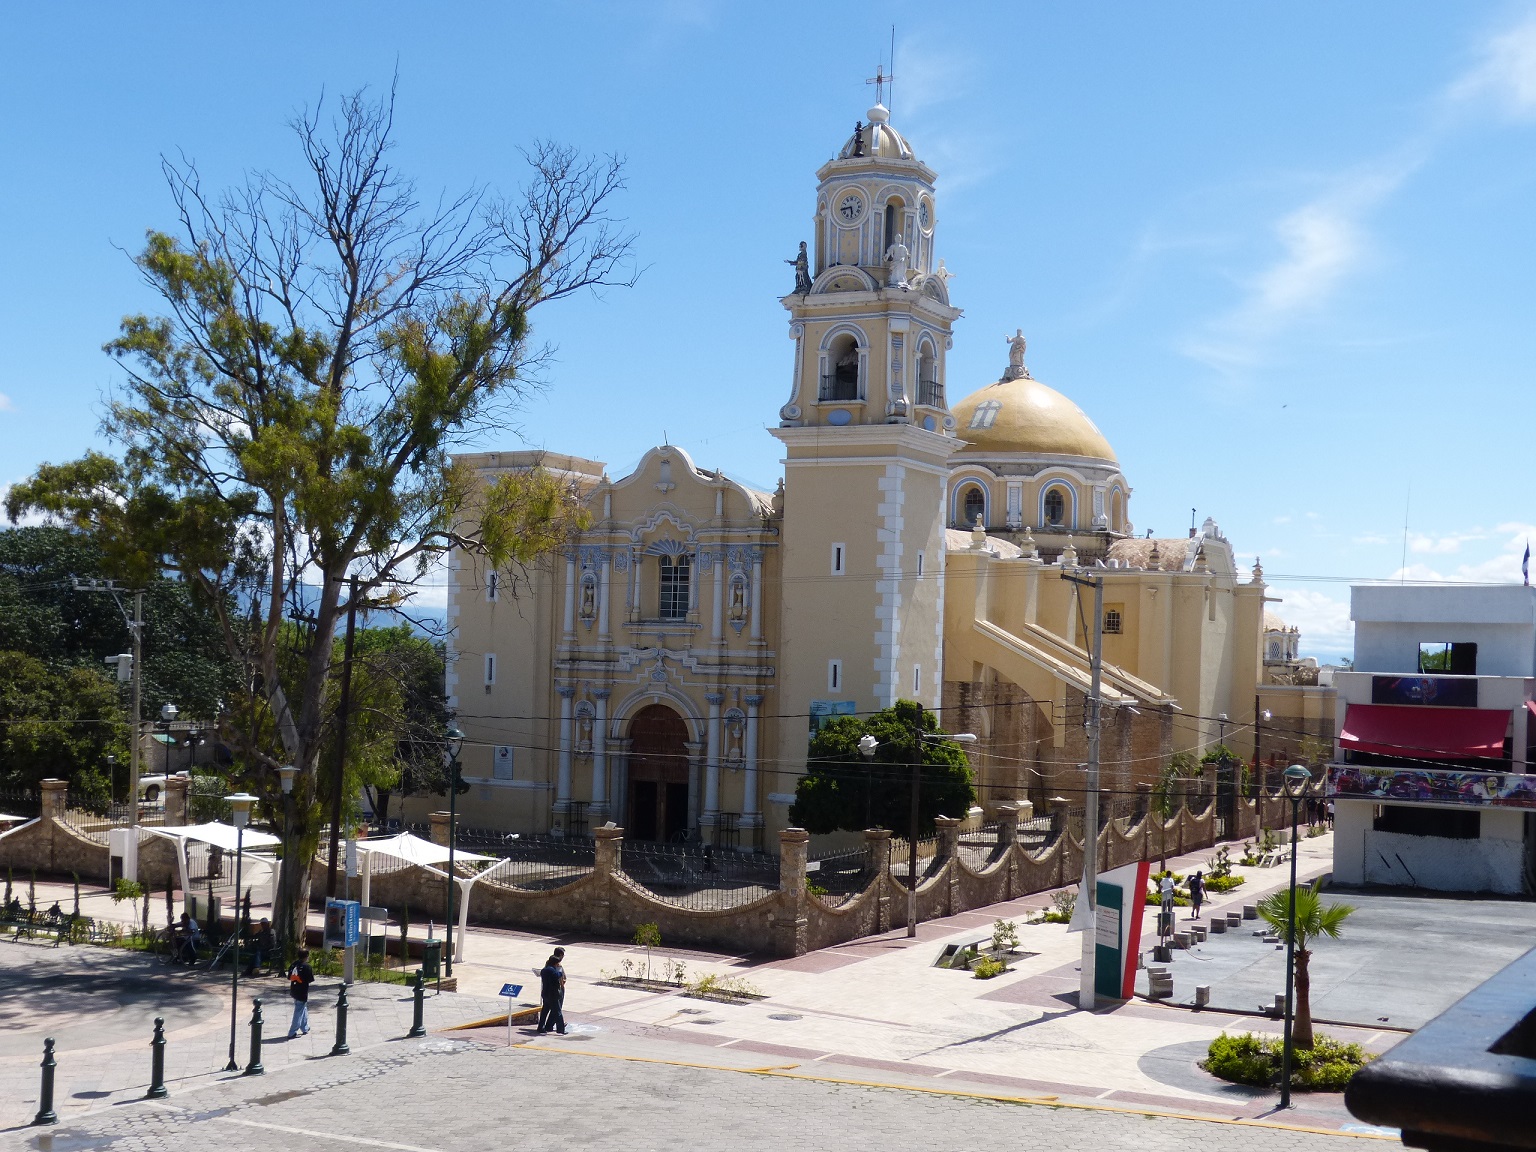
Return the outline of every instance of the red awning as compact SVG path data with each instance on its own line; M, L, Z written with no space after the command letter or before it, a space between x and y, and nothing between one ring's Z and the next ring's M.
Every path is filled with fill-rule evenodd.
M1343 748L1373 754L1429 759L1502 758L1503 742L1510 725L1510 710L1420 706L1349 704L1339 741Z

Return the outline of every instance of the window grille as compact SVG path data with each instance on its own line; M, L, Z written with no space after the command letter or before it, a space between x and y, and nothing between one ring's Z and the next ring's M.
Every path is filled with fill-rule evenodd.
M662 620L684 620L688 616L690 583L690 560L686 557L661 556L660 560L659 593L659 615Z

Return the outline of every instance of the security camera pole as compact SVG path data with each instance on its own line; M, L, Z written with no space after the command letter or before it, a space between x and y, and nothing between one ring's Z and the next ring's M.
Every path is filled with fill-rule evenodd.
M1095 1009L1096 946L1096 908L1097 848L1099 795L1104 576L1064 575L1065 579L1081 586L1091 586L1094 590L1094 602L1090 670L1090 685L1087 703L1087 762L1085 771L1083 869L1078 897L1079 907L1088 909L1083 921L1079 1007L1089 1011Z

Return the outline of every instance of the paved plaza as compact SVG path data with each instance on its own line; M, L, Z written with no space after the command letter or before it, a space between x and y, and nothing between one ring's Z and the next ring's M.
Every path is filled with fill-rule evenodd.
M508 1035L500 986L519 982L527 1005L551 936L475 928L455 969L462 991L426 998L427 1039L409 1041L410 993L397 985L352 986L348 1056L331 1057L338 982L324 978L315 989L311 1035L283 1041L290 1006L281 979L242 983L236 1055L246 1063L250 1003L262 995L267 1018L263 1077L225 1076L230 1024L229 977L178 969L139 955L98 948L0 944L0 1147L65 1149L299 1148L324 1133L341 1146L447 1150L486 1147L491 1132L529 1148L721 1147L771 1131L785 1148L919 1146L949 1148L1018 1139L1116 1147L1248 1142L1264 1147L1348 1147L1392 1137L1354 1122L1337 1095L1298 1095L1294 1109L1278 1114L1274 1094L1215 1081L1195 1066L1219 1031L1278 1030L1279 1022L1254 1014L1200 1012L1138 1000L1085 1014L1076 1008L1078 937L1058 925L1022 925L1046 894L923 924L915 942L898 932L790 959L735 957L663 947L694 976L710 971L749 979L765 998L728 1004L616 985L607 979L643 953L625 943L566 937L571 1036L539 1038L519 1024ZM983 938L998 917L1019 920L1023 955L1010 972L989 982L932 966L944 944ZM1497 927L1501 913L1472 903L1371 896L1397 916L1440 923L1444 909ZM57 1128L26 1128L37 1106L42 1037L58 1040ZM1474 984L1504 959L1463 936L1454 941L1419 933L1414 939L1448 949L1461 979ZM1392 934L1372 914L1362 913L1358 954L1344 942L1326 944L1361 971L1381 965ZM169 1100L146 1103L151 1021L166 1018ZM1326 1031L1383 1052L1405 1034L1392 1022L1363 1019ZM1286 882L1283 869L1254 870L1225 906L1237 907ZM1329 837L1302 843L1302 877L1327 870ZM1240 995L1257 1000L1267 976L1252 965L1233 968ZM1421 996L1399 1010L1391 986L1380 986L1394 1012L1430 1010ZM1242 933L1205 948L1252 948L1259 943ZM465 1032L454 1026L498 1016L502 1023ZM1214 963L1192 954L1179 964Z

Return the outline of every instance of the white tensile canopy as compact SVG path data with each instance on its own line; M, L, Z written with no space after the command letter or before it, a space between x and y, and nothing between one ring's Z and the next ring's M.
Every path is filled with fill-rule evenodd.
M392 837L356 841L356 850L362 858L362 905L370 904L372 857L376 855L391 857L422 868L436 876L447 876L447 872L437 865L445 865L450 857L447 846L404 832ZM470 877L454 875L451 879L460 887L458 926L453 958L456 963L463 961L469 902L474 885L511 862L504 859L466 851L455 848L453 855L455 866L461 863L492 862Z
M248 828L242 833L235 826L216 822L202 824L166 827L142 825L141 832L175 841L182 892L190 893L187 863L187 845L189 841L203 842L233 854L242 843L245 849L273 847L281 843L281 838L275 835ZM268 870L268 885L272 884L278 863L269 856L259 856L252 859L249 863L258 864ZM247 887L255 887L257 882L253 879Z

